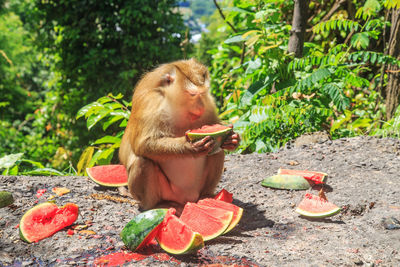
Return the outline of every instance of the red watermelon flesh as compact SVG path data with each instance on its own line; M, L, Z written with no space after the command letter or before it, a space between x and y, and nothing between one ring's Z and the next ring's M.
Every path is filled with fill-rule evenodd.
M200 233L203 237L204 241L210 240L224 233L229 226L232 220L234 212L212 207L201 206L197 204L188 202L185 206L181 215L180 219L190 227L194 231Z
M278 174L289 175L297 175L301 176L306 179L309 180L313 181L316 184L321 184L325 183L325 181L327 174L322 172L318 172L306 170L298 170L284 169L280 168L278 171Z
M317 218L321 218L328 217L334 215L339 212L340 212L340 208L334 204L319 196L313 195L309 193L307 193L304 197L303 199L297 207L295 211L300 214L306 217Z
M126 168L122 165L118 164L116 165L104 165L92 167L86 169L88 176L95 182L103 186L112 187L126 186L128 183L128 178Z
M205 125L200 128L191 130L190 129L189 133L194 134L214 134L227 131L229 131L233 128L219 124L215 124L213 125Z
M207 199L203 199L198 202L199 205L203 206L219 208L223 210L226 210L234 212L233 213L232 221L224 233L226 233L233 229L239 222L243 214L243 209L233 204L222 201L209 198Z
M156 239L161 247L166 251L173 254L183 254L195 251L205 246L203 238L199 233L195 232L187 225L184 222L174 215L175 213L175 209L171 208L167 213L161 225L160 229L156 235Z
M77 205L72 203L68 203L64 206L59 208L56 204L48 202L37 205L26 212L21 219L19 226L19 232L21 239L29 243L36 242L40 240L48 237L52 235L58 231L70 225L75 222L78 216L78 211L79 209Z
M224 189L222 189L214 198L214 199L224 201L230 203L234 202L233 201L233 194Z

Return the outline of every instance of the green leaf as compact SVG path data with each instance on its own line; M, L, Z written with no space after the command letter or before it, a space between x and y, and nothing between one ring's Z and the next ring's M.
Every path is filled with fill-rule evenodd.
M32 165L37 167L38 168L45 168L45 166L39 162L34 161L25 159L22 159L21 162L24 162L32 164Z
M259 69L262 65L261 59L259 58L258 57L257 59L250 61L246 64L248 64L245 74L246 75L250 74L254 72Z
M62 176L65 174L57 170L50 168L38 168L36 169L31 171L23 172L23 175L27 175L48 176Z
M103 108L103 105L97 102L93 102L83 107L79 110L77 114L76 119L78 119L83 116L85 115L86 119L90 114L90 110L92 112L99 109Z
M18 153L16 154L10 154L5 156L1 158L0 159L0 169L5 168L7 169L13 166L18 161L22 158L23 154L24 153Z
M81 155L79 161L77 165L77 171L78 175L80 175L84 174L85 171L88 166L89 162L90 162L94 152L94 147L90 146L85 149Z
M359 50L361 49L365 49L368 47L369 43L369 36L367 33L363 32L359 33L357 33L352 36L351 41L351 45Z
M89 130L101 120L110 113L113 111L109 109L102 109L97 115L93 115L88 118L87 123L87 127Z
M9 172L5 175L18 175L18 171L19 169L18 165L14 165L11 169L7 169L8 171Z
M124 118L125 117L118 115L120 116L113 116L105 122L103 124L103 130L105 131L109 126L118 121Z
M242 35L236 35L238 36L234 36L229 38L224 41L225 45L226 44L241 42L245 41L249 38L248 37L244 39L243 40Z
M121 138L116 137L112 136L105 136L101 138L96 140L93 144L109 144L107 143L114 144L120 142L121 142Z
M256 95L262 90L266 87L266 86L263 81L261 81L259 80L251 85L241 96L240 101L240 105L245 106L250 105L253 98Z

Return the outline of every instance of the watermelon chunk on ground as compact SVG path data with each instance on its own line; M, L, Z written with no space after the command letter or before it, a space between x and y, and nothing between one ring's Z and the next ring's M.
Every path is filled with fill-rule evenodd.
M188 202L185 206L180 217L180 219L190 227L194 231L200 233L203 237L204 241L210 240L222 234L226 231L230 224L232 220L233 216L233 212L221 209L210 207L201 206L197 204Z
M306 179L299 175L278 174L278 175L271 176L264 179L261 183L262 186L278 189L300 190L305 190L310 188L311 186L307 179Z
M228 227L225 231L224 233L226 233L232 230L239 222L243 214L243 209L233 204L215 199L207 198L208 199L203 199L198 202L198 204L203 206L219 208L225 210L232 211L233 215L232 220Z
M64 207L59 207L55 204L50 202L39 204L28 210L23 216L20 221L19 226L19 232L21 239L29 243L36 242L52 235L58 231L74 223L78 217L78 211L79 209L77 205L72 203L67 203Z
M316 184L321 184L325 183L325 182L327 175L326 173L313 171L305 170L300 170L284 169L280 168L278 171L278 174L297 175L301 176L306 179L309 180L313 181Z
M204 246L204 241L202 236L197 232L193 231L190 227L177 217L174 215L175 211L172 207L168 212L163 221L159 230L156 235L156 239L159 243L160 247L169 253L174 254L184 254L191 253L200 249Z
M301 215L306 217L315 218L323 218L335 215L336 214L341 210L339 207L323 198L319 196L313 195L309 193L307 193L297 207L295 211Z
M222 189L214 198L214 199L224 201L230 203L234 202L233 201L233 194L224 189Z
M132 251L139 250L146 246L149 242L153 240L159 230L168 210L166 209L153 209L141 213L134 217L123 229L120 234L122 240L127 247Z
M128 183L128 179L127 172L124 166L120 164L116 164L114 165L103 165L87 168L86 171L89 177L96 183L103 186L110 187L115 187L126 186Z

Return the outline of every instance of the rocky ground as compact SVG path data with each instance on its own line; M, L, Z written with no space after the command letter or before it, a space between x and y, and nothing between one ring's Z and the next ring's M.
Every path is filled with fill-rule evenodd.
M130 255L124 265L167 266L194 266L212 264L251 266L400 266L400 229L387 230L383 222L391 218L400 219L400 140L364 137L334 140L320 140L316 143L302 143L289 145L277 152L268 154L228 155L226 161L226 170L219 188L224 188L234 194L234 203L244 209L244 215L238 226L228 234L206 243L205 247L195 255L185 256L172 256L164 253L156 246L142 254L121 254L127 251L119 236L120 231L138 212L137 205L129 199L120 197L117 191L101 188L85 177L40 177L0 176L0 190L7 190L12 192L16 200L12 206L0 209L0 266L27 266L102 265L119 263L115 259L104 255ZM342 212L328 219L307 220L293 211L306 192L301 191L276 190L260 186L264 178L275 174L280 167L321 171L329 174L327 192L328 199L342 208ZM38 201L43 202L51 196L53 187L65 187L71 189L70 193L53 199L59 206L71 201L80 207L80 216L74 225L75 231L62 230L50 237L33 244L28 244L20 240L17 227L22 215ZM39 189L48 189L38 200L36 195ZM309 190L316 194L318 188Z

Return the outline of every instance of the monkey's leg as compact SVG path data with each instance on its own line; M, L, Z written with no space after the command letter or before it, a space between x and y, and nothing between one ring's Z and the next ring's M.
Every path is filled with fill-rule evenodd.
M172 190L169 181L157 163L151 160L134 155L131 165L128 172L128 189L134 198L140 201L140 207L147 210L156 207L161 208L167 208L172 207L176 208L178 212L181 210L181 204L175 201L176 195Z
M128 188L133 197L134 198L140 201L140 207L144 209L150 209L156 206L156 205L161 199L161 195L159 190L158 177L159 168L154 162L145 158L132 155L131 158L131 164L128 169Z
M200 199L214 196L216 187L220 181L223 172L224 160L225 155L223 150L213 155L207 157L207 169L204 175L205 175L205 183L203 188L200 194Z

